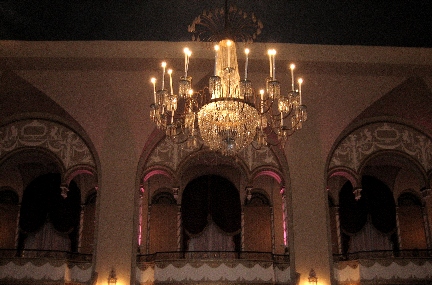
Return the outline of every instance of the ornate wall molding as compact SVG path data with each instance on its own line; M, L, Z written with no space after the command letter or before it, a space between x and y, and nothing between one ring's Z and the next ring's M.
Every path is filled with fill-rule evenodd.
M335 263L334 270L334 274L337 281L341 284L352 282L359 282L362 284L368 284L368 282L383 284L431 284L432 280L432 263L428 260L417 260L413 259L405 260L390 260L367 260L351 261Z
M340 167L347 167L357 172L365 160L371 155L380 151L387 150L392 150L402 152L415 159L423 167L426 172L432 169L432 140L422 133L414 129L404 125L396 123L391 123L379 122L366 125L352 132L340 142L334 151L330 160L329 169Z
M163 139L157 146L150 155L146 163L146 168L159 165L162 165L171 169L177 171L181 163L196 150L186 148L184 144L177 144L173 143L167 139ZM279 167L278 160L270 148L265 147L261 149L254 149L250 144L249 146L240 151L238 155L243 161L250 171L263 165L266 165L278 168Z
M46 120L37 119L33 120L27 120L17 121L4 126L0 127L0 159L9 153L20 148L29 147L36 147L43 148L55 154L63 164L66 170L73 168L80 165L87 165L95 168L95 162L90 150L84 141L77 133L61 124Z
M196 263L184 262L165 264L161 266L158 264L148 263L144 265L138 265L137 270L136 279L137 283L142 284L183 283L192 284L210 283L217 282L241 284L261 283L268 283L273 284L277 283L290 284L290 266L276 266L270 262L253 262L243 261L239 262L209 261L201 261Z
M50 262L45 259L41 259L41 262L33 262L34 260L25 259L25 261L16 262L12 261L0 263L0 283L6 281L16 283L16 282L25 281L28 283L40 284L49 281L61 281L62 285L64 281L85 283L90 280L92 268L91 263L87 263L81 266L68 264L68 262L64 260L58 260L54 262Z

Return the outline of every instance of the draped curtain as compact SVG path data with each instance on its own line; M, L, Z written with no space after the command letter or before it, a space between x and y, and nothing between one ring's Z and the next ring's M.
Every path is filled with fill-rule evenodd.
M212 175L200 177L190 182L186 187L183 194L181 211L184 233L185 249L191 250L217 250L222 251L239 249L238 238L234 236L239 234L241 230L241 206L239 192L231 182L223 177Z
M69 186L69 190L66 197L62 197L60 188L61 180L61 175L57 173L53 173L40 176L32 181L24 191L20 215L19 226L20 230L18 246L18 250L29 249L51 250L78 251L78 239L80 215L80 191L76 183L72 181Z
M342 188L339 195L340 201L340 223L342 234L342 243L343 253L362 251L383 250L395 249L396 245L393 241L396 228L396 210L395 203L392 192L387 185L378 179L371 176L364 176L362 179L362 191L360 200L355 200L351 183L347 182Z

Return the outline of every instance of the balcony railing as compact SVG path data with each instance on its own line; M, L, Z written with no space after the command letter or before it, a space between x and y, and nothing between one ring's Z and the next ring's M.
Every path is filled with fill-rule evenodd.
M175 251L171 252L159 252L151 254L137 256L137 261L136 284L157 284L161 285L180 284L197 284L211 282L215 284L292 284L291 279L290 256L287 254L283 255L273 254L270 252L259 252L245 251L241 252L225 251L188 251L186 252Z
M15 249L0 249L0 258L3 259L23 258L31 259L35 258L36 259L61 259L76 263L85 262L83 263L92 262L92 254L85 254L65 251L47 250L39 250L27 249L22 251L18 251Z
M88 254L83 254L64 251L46 250L24 250L19 252L15 249L0 249L0 284L63 284L70 283L78 285L90 284L92 281L92 255Z
M337 254L333 255L334 261L342 261L364 259L399 259L397 258L406 259L417 259L419 258L432 259L432 249L424 249L422 250L418 249L413 250L398 250L396 251L392 250L370 251L363 251L345 254Z
M137 256L137 262L148 262L163 261L184 260L188 261L195 260L238 260L261 261L284 262L289 262L289 254L274 254L270 252L261 252L245 251L241 252L229 251L189 251L185 252L181 251L173 251L171 252L158 252L151 254L141 254Z
M432 249L426 250L401 250L395 251L391 250L377 251L364 251L340 255L334 255L334 274L337 284L417 284L421 285L432 284Z

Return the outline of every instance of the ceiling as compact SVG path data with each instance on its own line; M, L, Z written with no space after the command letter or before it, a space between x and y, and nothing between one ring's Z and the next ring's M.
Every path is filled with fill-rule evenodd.
M187 26L204 11L223 7L226 1L178 0L90 1L72 1L44 0L36 2L27 0L17 1L0 1L0 39L7 40L116 40L159 41L189 41L192 37L187 31ZM255 0L227 1L249 13L253 13L263 22L264 28L257 41L266 42L298 43L309 44L395 46L432 47L432 26L429 22L432 18L432 1L300 1L278 0L263 1Z

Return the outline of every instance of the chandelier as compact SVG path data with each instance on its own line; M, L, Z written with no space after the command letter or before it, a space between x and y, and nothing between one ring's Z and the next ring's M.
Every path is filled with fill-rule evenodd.
M240 40L249 43L261 32L262 24L253 16L248 18L246 13L234 7L228 9L226 5L224 9L216 10L210 13L205 12L196 19L189 28L190 32L195 33L193 39L198 41L206 40L218 43L214 47L214 69L209 79L208 86L202 90L196 91L192 90L192 78L189 74L189 60L192 54L188 48L184 48L184 72L178 83L178 92L174 92L172 69L168 69L165 60L161 66L162 70L161 89L156 88L156 79L152 78L154 102L151 106L150 116L159 129L163 130L168 138L177 143L184 143L187 148L198 148L203 145L214 151L218 151L225 155L234 155L246 146L251 145L257 149L269 145L279 145L283 148L289 136L301 128L307 117L306 107L302 102L302 79L295 80L294 74L295 64L290 64L291 85L288 91L282 91L281 85L276 76L276 50L272 49L268 50L269 66L264 68L269 70L269 77L262 79L264 88L256 92L252 86L252 82L248 79L249 49L244 49L244 71L241 78L238 65L236 41ZM218 30L220 22L224 23L222 30ZM165 82L167 76L170 82Z

